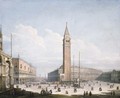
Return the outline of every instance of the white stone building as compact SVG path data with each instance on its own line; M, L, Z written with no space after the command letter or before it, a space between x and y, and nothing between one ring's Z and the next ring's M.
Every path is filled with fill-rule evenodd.
M14 83L17 84L23 84L27 82L29 82L32 81L30 82L35 81L36 75L36 68L32 66L32 65L20 58L13 58L12 60L14 67Z

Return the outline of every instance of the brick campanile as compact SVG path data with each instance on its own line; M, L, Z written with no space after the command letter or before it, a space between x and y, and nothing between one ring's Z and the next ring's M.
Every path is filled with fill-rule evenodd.
M71 81L71 40L69 32L67 27L67 23L66 22L66 26L64 34L63 43L63 69L64 77L64 81Z

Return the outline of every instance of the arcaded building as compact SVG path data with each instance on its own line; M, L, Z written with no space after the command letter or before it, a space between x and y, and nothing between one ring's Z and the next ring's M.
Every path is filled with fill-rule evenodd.
M114 82L120 83L120 71L113 70L111 74L111 81Z
M14 83L13 82L13 68L12 61L12 57L4 52L3 49L3 38L2 33L2 29L0 26L0 91L3 91L7 89L12 88Z
M66 23L66 26L63 39L63 62L62 66L59 66L61 67L49 73L48 74L48 81L52 82L59 81L69 82L72 81L76 81L80 78L82 80L93 80L100 76L102 73L102 71L90 68L86 68L82 67L79 68L78 66L71 66L71 39L70 34Z
M109 82L118 83L120 83L120 70L112 70L114 71L105 72L101 74L98 78L98 80Z
M77 66L73 66L71 67L72 73L71 77L72 81L74 81L72 80L77 81L79 78L79 73L80 75L80 80L94 80L98 78L102 73L102 71L100 70L95 69L91 68L83 67L80 68L80 73L79 71L79 67Z
M32 66L32 65L20 58L13 58L12 60L14 67L14 83L17 84L25 84L27 82L31 82L29 81L33 82L35 80L36 76L36 68Z
M79 76L80 74L80 79L81 81L86 80L84 81L90 80L94 80L98 78L102 73L102 71L100 70L95 69L91 68L87 68L83 67L80 68L80 73L79 71L79 67L77 66L71 66L71 81L78 81L79 80ZM64 75L62 69L63 71L62 65L60 68L53 71L49 73L48 74L48 81L51 82L55 82L60 81L60 82L64 81Z

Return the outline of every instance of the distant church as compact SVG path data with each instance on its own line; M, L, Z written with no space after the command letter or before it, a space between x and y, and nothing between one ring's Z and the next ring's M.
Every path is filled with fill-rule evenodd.
M79 72L79 67L77 66L71 66L71 39L70 34L68 30L67 23L66 25L64 34L63 43L63 64L64 65L60 66L60 68L53 71L49 73L48 74L48 81L51 82L56 82L54 81L58 82L59 80L59 82L63 81L67 82L76 81L78 80L79 74L80 74L81 80L91 80L95 79L99 76L101 75L102 71L90 68L86 68L80 67L80 73Z

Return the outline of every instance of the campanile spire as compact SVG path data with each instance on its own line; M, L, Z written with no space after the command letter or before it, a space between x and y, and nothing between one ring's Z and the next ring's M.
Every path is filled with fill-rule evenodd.
M68 30L67 23L66 21L65 33L64 31L64 37L66 35L70 35Z
M63 45L63 69L64 77L64 81L71 81L71 40L70 35L68 29L67 24L66 22L65 33L64 31Z

